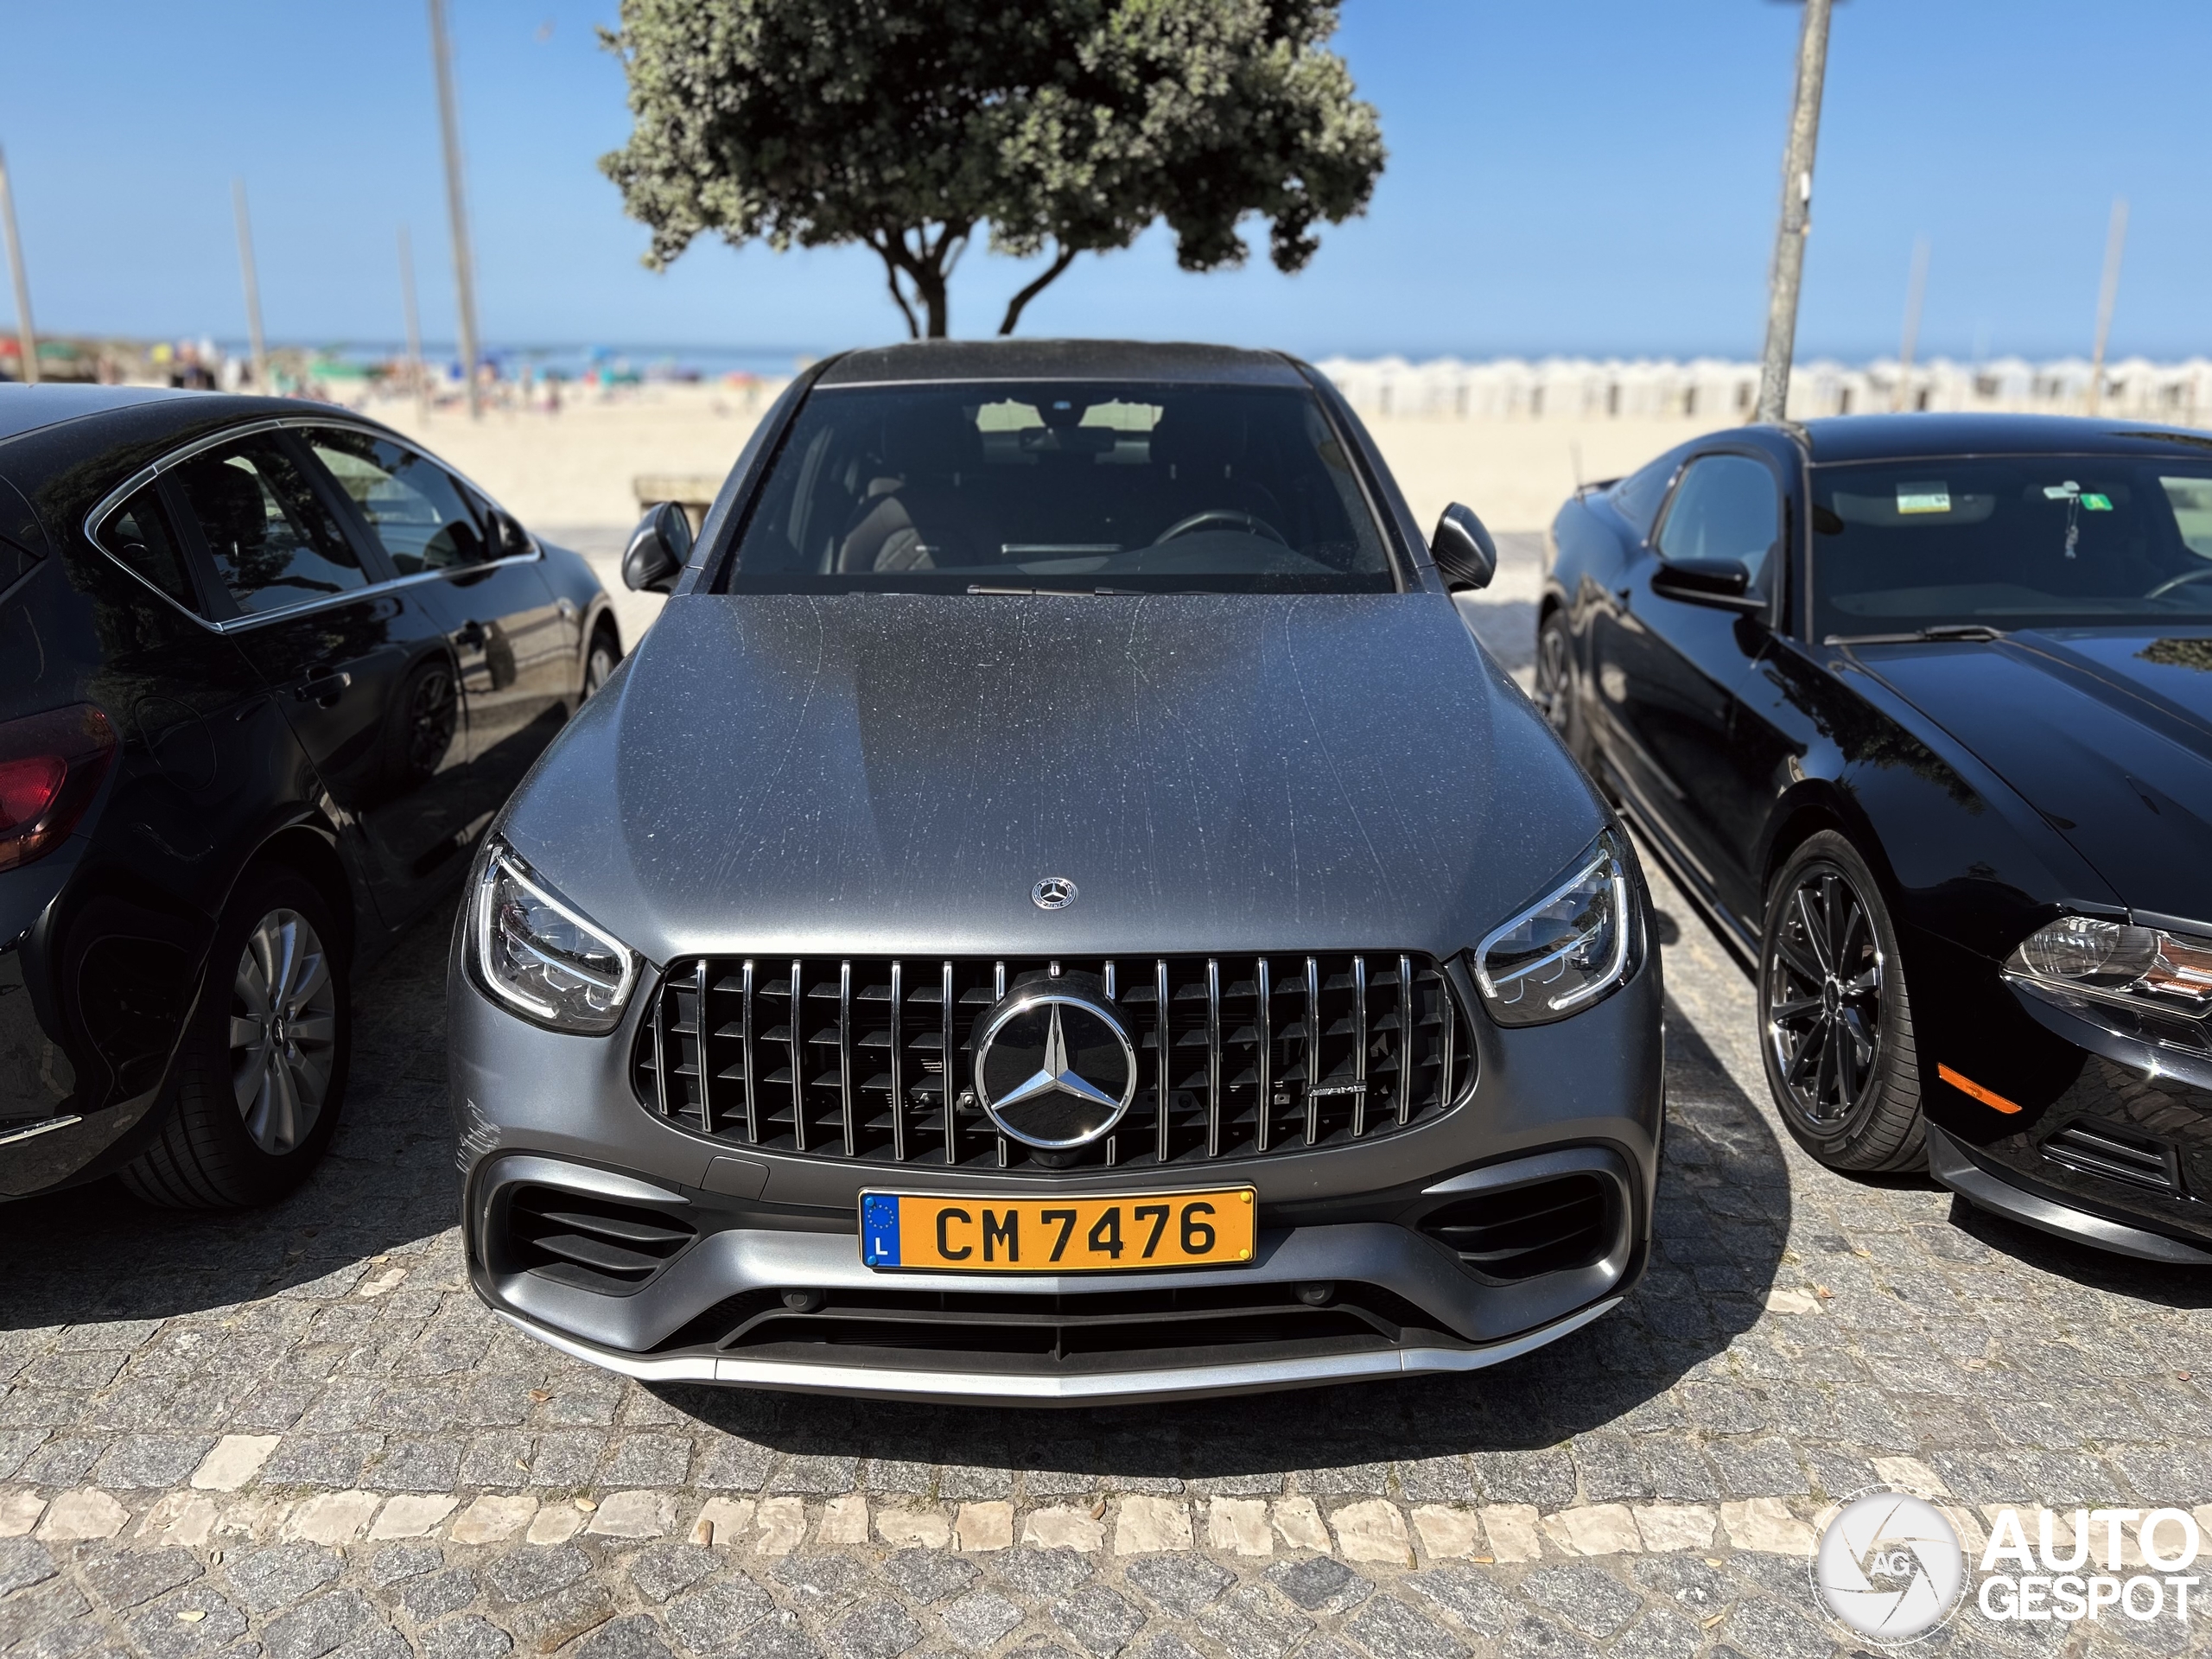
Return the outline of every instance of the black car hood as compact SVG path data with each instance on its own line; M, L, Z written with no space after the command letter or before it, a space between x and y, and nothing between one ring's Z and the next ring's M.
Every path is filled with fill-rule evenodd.
M1448 600L1420 593L1373 597L684 596L671 601L636 653L549 751L501 825L512 845L572 900L656 962L694 951L1082 954L1350 948L1459 950L1536 896L1603 826L1601 805L1532 707L1481 652ZM1050 875L1077 884L1076 903L1051 914L1032 904L1032 886Z
M1993 768L2073 844L2129 906L2212 925L2212 636L2176 637L2150 631L2102 628L2015 633L2003 641L1857 647L1857 654L1872 671Z

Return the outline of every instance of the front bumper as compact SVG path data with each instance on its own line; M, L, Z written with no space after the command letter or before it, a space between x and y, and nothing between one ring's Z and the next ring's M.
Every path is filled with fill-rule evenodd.
M2182 1265L2212 1266L2212 1248L2202 1248L2085 1209L2079 1199L2058 1195L2021 1173L1985 1159L1931 1122L1928 1127L1929 1170L1936 1180L1980 1207L2052 1235L2139 1259Z
M1959 1023L1941 1052L1958 1054L1964 1075L2012 1091L2017 1111L2001 1113L1943 1086L1929 1125L1929 1168L1936 1179L1981 1206L2043 1230L2144 1260L2212 1266L2212 1058L2113 1029L2087 1007L1993 980L1986 1018Z
M457 963L449 981L451 1083L464 1183L464 1230L474 1287L489 1306L526 1332L575 1357L636 1377L1006 1404L1085 1404L1195 1396L1479 1368L1510 1359L1581 1327L1618 1303L1645 1265L1663 1099L1659 972L1649 959L1636 978L1603 1002L1561 1024L1503 1033L1473 1020L1481 1066L1472 1096L1435 1122L1373 1142L1127 1172L1093 1168L1064 1178L797 1156L703 1137L640 1106L629 1078L630 1026L602 1040L560 1036L524 1024L488 1002ZM980 1275L870 1270L859 1257L858 1196L862 1188L974 1193L982 1199L1067 1192L1151 1193L1234 1185L1256 1189L1260 1247L1251 1265L1117 1275ZM1511 1278L1483 1272L1418 1225L1439 1210L1553 1188L1581 1190L1605 1211L1587 1250ZM662 1229L677 1242L623 1285L598 1285L516 1248L518 1202L539 1226L570 1197ZM1327 1286L1319 1306L1297 1294Z

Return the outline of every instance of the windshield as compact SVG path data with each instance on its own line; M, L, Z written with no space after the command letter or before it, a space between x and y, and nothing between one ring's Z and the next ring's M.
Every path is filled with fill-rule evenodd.
M1348 461L1312 394L1294 389L1070 383L835 389L817 391L803 404L745 528L724 587L730 592L1380 592L1396 587L1380 533Z
M1982 626L1998 630L2212 618L2212 468L2170 460L2060 455L1818 467L1812 470L1815 638L1909 633L1931 627Z

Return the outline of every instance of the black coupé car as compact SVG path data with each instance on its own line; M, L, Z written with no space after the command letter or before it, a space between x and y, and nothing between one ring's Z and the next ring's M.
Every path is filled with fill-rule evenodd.
M2212 1263L2212 438L2109 422L2045 417L1908 416L1740 428L1684 445L1625 480L1582 491L1557 516L1538 638L1538 701L1673 874L1755 973L1765 1071L1783 1120L1813 1154L1839 1170L1929 1170L1973 1202L2046 1230L2157 1261Z
M620 657L605 592L581 557L540 543L474 486L390 430L343 411L271 399L92 388L0 388L0 1198L17 1198L116 1173L143 1198L183 1206L228 1206L270 1199L305 1176L336 1130L348 1065L350 972L460 877L483 829L549 739Z
M642 527L625 575L674 594L646 638L502 812L477 861L449 979L452 1097L467 1179L463 1232L477 1292L528 1333L595 1363L646 1378L1038 1404L1161 1397L1484 1367L1567 1334L1615 1306L1646 1260L1662 1104L1659 970L1633 855L1588 781L1471 633L1447 590L1487 581L1496 556L1464 507L1425 543L1361 425L1322 377L1284 356L1198 346L1028 341L921 344L843 354L804 374L764 421L692 543L672 507Z

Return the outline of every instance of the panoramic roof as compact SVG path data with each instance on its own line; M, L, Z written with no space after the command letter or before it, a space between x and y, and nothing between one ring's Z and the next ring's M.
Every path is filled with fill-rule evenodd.
M2212 433L2163 428L2140 422L2023 414L1934 413L1848 416L1814 419L1801 423L1813 461L1842 462L1927 455L2002 454L2101 452L2212 456Z
M1291 360L1278 353L1199 344L1095 340L993 340L919 341L850 352L833 360L817 384L823 387L892 383L1069 379L1130 380L1300 386L1306 383Z

